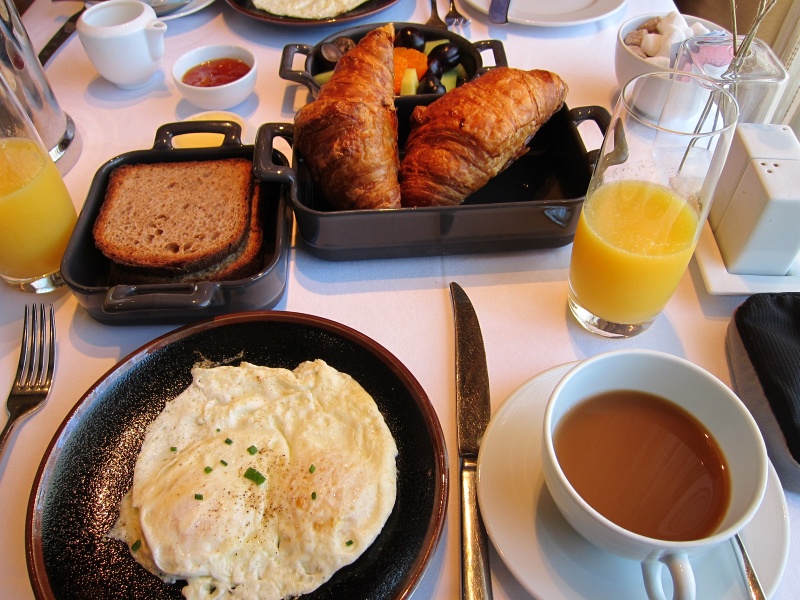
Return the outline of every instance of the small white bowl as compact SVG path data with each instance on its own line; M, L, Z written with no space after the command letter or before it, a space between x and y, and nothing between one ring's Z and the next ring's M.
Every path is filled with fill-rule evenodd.
M241 103L252 93L255 86L257 70L257 63L254 54L243 47L232 45L215 45L200 47L190 51L179 58L174 64L172 70L172 76L177 88L190 103L207 110L221 110L233 107ZM182 80L187 71L200 64L221 58L231 58L241 60L250 66L250 70L241 78L230 83L212 87L202 87L187 85Z
M652 18L660 16L666 16L666 13L654 13L635 17L623 23L618 32L616 40L615 57L615 67L617 82L621 88L633 78L646 73L671 70L655 62L649 61L637 55L625 44L624 40L628 34L641 28L642 25ZM722 27L708 20L688 15L683 16L689 26L697 22L702 24L711 31L727 31Z

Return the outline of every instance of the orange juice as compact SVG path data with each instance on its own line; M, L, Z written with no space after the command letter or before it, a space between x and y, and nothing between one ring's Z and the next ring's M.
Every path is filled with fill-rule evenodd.
M573 246L569 277L573 295L583 308L600 318L613 323L628 324L642 323L656 316L663 308L679 283L694 250L698 228L698 217L695 211L683 198L666 188L644 181L621 181L602 185L588 197L578 223Z
M11 280L28 280L57 271L77 216L68 192L54 163L46 153L32 140L17 138L0 139L0 274Z

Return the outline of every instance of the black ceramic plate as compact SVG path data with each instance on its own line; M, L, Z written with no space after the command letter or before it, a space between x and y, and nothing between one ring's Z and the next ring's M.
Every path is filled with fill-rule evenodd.
M105 537L118 515L117 505L131 484L135 462L147 425L159 414L166 402L179 394L191 381L190 368L201 359L234 365L243 360L256 364L294 369L301 361L322 358L333 367L354 377L374 398L399 447L397 502L380 536L362 556L304 599L325 600L352 598L393 599L408 597L419 581L440 539L446 512L448 489L447 453L441 427L426 394L410 372L382 346L348 327L319 318L289 312L254 312L222 316L173 331L136 350L105 375L80 400L61 425L42 460L31 494L26 523L26 547L29 572L35 596L40 599L148 599L181 598L181 583L167 585L138 565L122 542Z
M369 0L352 10L327 19L305 19L276 15L257 8L251 0L225 0L231 7L241 13L258 20L285 25L295 25L306 26L327 25L348 22L368 16L381 11L394 4L399 0Z

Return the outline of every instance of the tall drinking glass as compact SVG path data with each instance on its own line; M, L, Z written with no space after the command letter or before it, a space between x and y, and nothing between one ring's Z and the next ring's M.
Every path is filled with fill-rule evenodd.
M62 285L60 262L77 217L74 206L61 176L32 123L4 79L0 75L0 277L6 282L29 292L49 292Z
M708 213L714 190L726 159L738 116L738 107L732 95L706 78L688 74L671 72L646 74L633 79L623 88L604 139L575 234L569 274L569 307L578 322L589 331L608 337L629 337L645 331L660 313L675 290L687 266Z

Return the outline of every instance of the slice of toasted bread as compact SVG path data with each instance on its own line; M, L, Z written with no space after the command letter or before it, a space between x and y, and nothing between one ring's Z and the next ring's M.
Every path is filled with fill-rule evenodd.
M145 273L114 264L111 281L113 285L127 284L192 283L202 281L230 281L240 279L254 275L260 271L263 265L263 258L262 247L264 232L261 212L260 189L259 183L255 181L253 188L250 226L240 247L217 263L211 265L203 269L177 275L162 276Z
M244 158L216 160L124 165L112 171L104 200L93 230L96 245L105 256L117 264L141 270L154 275L173 275L202 269L219 262L242 244L250 222L250 205L252 182L252 163Z

